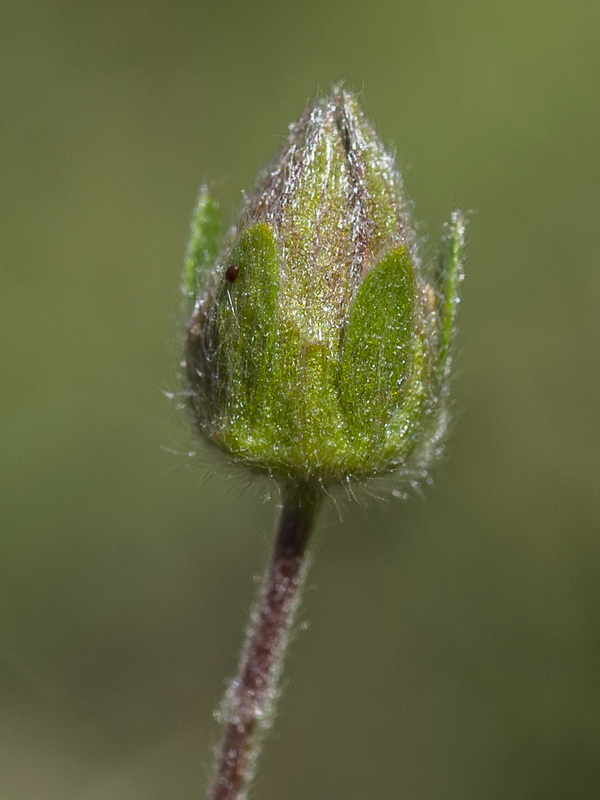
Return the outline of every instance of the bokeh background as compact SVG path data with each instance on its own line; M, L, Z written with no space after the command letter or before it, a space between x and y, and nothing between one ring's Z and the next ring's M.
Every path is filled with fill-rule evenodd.
M300 619L311 621L293 646L276 731L269 741L254 796L258 799L575 800L600 797L600 594L599 429L600 11L597 2L318 0L283 2L3 0L0 38L2 222L1 300L0 793L2 800L186 800L201 797L216 729L210 717L235 664L244 622L270 545L276 503L262 501L268 486L231 479L207 458L185 455L198 447L184 417L161 393L175 388L180 335L178 282L190 213L200 181L214 180L229 215L312 94L340 78L357 91L385 141L395 146L429 256L452 207L473 210L455 386L457 416L447 455L423 501L371 503L326 514L314 545L315 561Z

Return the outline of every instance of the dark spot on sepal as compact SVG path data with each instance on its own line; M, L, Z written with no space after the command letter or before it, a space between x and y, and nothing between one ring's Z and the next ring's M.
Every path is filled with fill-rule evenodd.
M225 279L230 283L234 283L238 276L239 272L239 266L234 264L229 266L225 272Z

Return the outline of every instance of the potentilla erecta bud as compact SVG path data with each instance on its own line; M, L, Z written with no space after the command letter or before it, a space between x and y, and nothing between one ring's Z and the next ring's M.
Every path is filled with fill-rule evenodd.
M187 332L185 361L189 400L199 431L237 461L279 476L337 482L395 472L412 479L422 478L438 450L447 422L447 392L451 346L464 246L464 218L456 211L445 229L441 267L434 276L426 276L419 259L416 237L398 171L352 94L335 88L331 95L310 105L292 129L280 154L261 176L217 256L217 206L205 188L200 193L186 266L185 293L195 301Z

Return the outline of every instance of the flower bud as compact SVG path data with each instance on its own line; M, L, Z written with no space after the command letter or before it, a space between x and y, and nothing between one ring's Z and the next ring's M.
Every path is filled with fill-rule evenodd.
M236 460L281 476L338 481L396 471L419 478L436 452L446 423L445 398L458 283L461 277L465 222L457 211L445 231L443 263L433 284L427 281L418 256L415 232L395 165L351 94L335 88L330 96L310 105L292 129L280 154L262 174L214 263L209 263L215 248L214 202L206 190L201 191L187 263L185 292L197 298L187 331L185 362L191 406L199 431Z

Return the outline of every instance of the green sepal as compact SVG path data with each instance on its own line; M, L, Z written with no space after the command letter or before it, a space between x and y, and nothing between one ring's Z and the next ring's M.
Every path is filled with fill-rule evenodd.
M233 248L224 268L224 276L218 299L218 327L221 332L219 361L224 379L221 408L228 420L243 419L247 422L257 418L268 389L270 364L277 325L277 299L279 284L279 264L275 239L271 228L265 224L257 224L247 229ZM228 271L235 270L235 278L231 282L227 278Z
M456 210L452 214L449 222L445 225L442 240L442 246L437 277L438 299L438 309L440 320L439 349L439 370L442 378L449 369L449 362L450 348L455 329L455 321L459 298L459 285L463 278L463 271L465 248L465 235L466 221L461 211Z
M183 282L183 291L187 298L193 302L204 284L208 271L213 268L217 258L221 235L221 217L218 203L206 186L202 185L192 217L190 237L185 259Z
M411 372L412 336L414 300L414 280L410 255L406 247L400 247L387 255L369 272L362 283L351 308L343 349L340 386L341 400L351 434L356 441L368 444L382 443L386 435L387 426L395 410L402 406L403 399L407 391L407 380Z
M264 411L265 429L270 431L270 453L275 452L290 468L299 463L311 464L310 469L324 473L337 470L333 465L347 454L348 446L344 421L339 404L338 381L338 366L327 345L321 342L308 342L302 332L292 326L282 325L278 330L272 361L269 369L268 388Z

